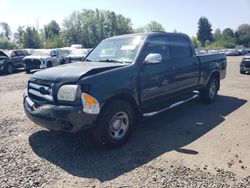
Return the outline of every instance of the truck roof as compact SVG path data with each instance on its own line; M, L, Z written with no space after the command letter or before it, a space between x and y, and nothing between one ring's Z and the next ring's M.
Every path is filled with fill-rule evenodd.
M143 37L154 36L160 35L171 36L179 36L188 37L189 39L188 35L187 35L183 33L173 33L165 32L161 31L163 32L153 32L139 33L127 34L116 36L109 38L106 39L120 38L127 37L135 36L133 37L139 36Z

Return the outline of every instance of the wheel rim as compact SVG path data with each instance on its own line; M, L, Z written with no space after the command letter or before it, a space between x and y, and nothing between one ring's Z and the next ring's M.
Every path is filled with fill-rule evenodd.
M214 98L214 97L216 93L216 86L215 82L212 82L210 86L209 93L209 95L211 99Z
M129 126L129 118L127 113L125 112L119 112L113 116L110 122L109 129L110 127L110 136L115 140L119 140L123 138L125 136Z
M8 68L8 72L11 73L13 72L13 68L12 65L9 65Z

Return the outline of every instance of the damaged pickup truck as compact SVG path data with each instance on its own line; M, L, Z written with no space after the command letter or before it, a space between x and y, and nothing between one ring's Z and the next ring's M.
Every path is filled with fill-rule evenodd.
M112 148L120 146L127 142L134 128L138 118L151 116L183 103L199 95L202 102L207 103L211 103L216 99L217 93L220 88L220 80L226 77L226 59L224 54L207 54L200 56L196 56L193 45L187 35L178 33L152 32L154 33L136 34L126 35L109 38L104 40L86 57L84 62L78 62L51 68L33 74L28 82L27 91L24 95L24 108L27 115L32 121L50 130L72 132L83 130L90 129L90 133L97 144L107 146Z
M15 69L22 68L24 67L22 61L22 60L26 55L23 50L14 50L4 51L0 50L0 71L4 71L7 74L11 74L13 73Z

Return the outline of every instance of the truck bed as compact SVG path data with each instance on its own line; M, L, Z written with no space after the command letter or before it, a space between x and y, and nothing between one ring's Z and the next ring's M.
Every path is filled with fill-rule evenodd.
M202 63L211 62L218 61L226 59L226 57L224 53L209 53L205 54L198 54L197 56L200 62Z

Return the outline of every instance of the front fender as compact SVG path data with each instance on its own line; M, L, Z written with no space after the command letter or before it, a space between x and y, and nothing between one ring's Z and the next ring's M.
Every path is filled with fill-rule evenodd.
M101 107L110 99L117 96L122 95L126 95L130 96L135 100L138 105L139 103L137 89L138 84L137 82L137 78L136 69L135 69L131 66L126 66L128 67L123 67L115 69L114 69L91 76L87 78L83 78L79 83L83 86L88 84L89 88L87 92L88 93L94 97L99 101Z

